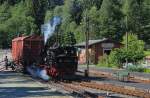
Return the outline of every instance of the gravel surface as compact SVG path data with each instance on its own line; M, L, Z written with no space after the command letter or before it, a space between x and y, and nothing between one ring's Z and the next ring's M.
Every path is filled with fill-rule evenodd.
M40 83L36 81L35 81L29 77L18 73L12 72L6 71L8 72L4 71L6 72L0 72L0 98L73 98L72 96L66 95L63 94L59 92L55 89L51 88L48 89L46 86L46 85Z
M89 69L93 70L105 72L113 73L119 70L117 69L105 68L97 67L93 65L89 67L91 68ZM150 80L150 74L146 73L134 72L130 72L131 75L134 76L146 78L149 78ZM86 69L86 66L82 65L84 66L80 65L78 67L79 70L83 70Z
M133 82L123 82L116 80L109 79L107 78L96 77L92 76L94 77L90 77L91 80L98 81L106 83L109 83L117 85L128 86L134 87L142 89L150 90L150 84L139 83ZM116 71L115 69L108 69L104 68L90 67L90 69L99 71L108 72L112 73ZM81 67L80 65L79 69L83 71L85 69L87 68L82 66L83 67ZM137 74L135 73L130 73L132 74L136 74L136 76L139 74L142 76L143 76L143 75L139 73ZM149 73L148 75L150 75Z
M150 84L137 83L131 82L123 82L115 80L106 79L102 79L100 82L108 83L116 85L127 86L138 88L148 90L150 90Z
M95 89L93 89L92 88L90 89L90 88L86 89L87 87L83 87L83 89L85 88L87 91L90 91L101 95L104 95L104 96L107 95L108 92L109 96L106 97L106 98L139 98L134 96L124 95L123 94L115 93L115 92L111 92L111 91L104 91L104 90L95 90ZM104 81L104 78L98 78L98 77L90 77L91 80L93 80L93 82L100 83L101 84L101 83L109 83L110 82ZM83 75L85 74L80 72L76 73L79 75L82 76L82 78L85 78ZM87 78L86 78L87 79Z

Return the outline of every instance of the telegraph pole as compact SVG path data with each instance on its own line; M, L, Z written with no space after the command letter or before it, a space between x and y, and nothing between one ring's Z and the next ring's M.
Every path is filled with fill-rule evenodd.
M85 33L86 41L85 47L86 51L86 61L87 69L85 71L85 76L88 77L89 75L89 18L87 17L87 13L85 16L86 29Z
M126 14L126 50L128 53L128 18ZM126 58L126 66L128 66L128 58Z

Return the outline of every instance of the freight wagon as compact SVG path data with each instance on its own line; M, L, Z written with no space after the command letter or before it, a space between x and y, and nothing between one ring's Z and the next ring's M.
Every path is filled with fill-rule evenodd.
M13 61L15 61L15 63L19 65L19 63L21 67L21 65L25 66L33 64L34 62L39 63L41 62L41 52L44 46L44 41L42 36L33 35L31 36L26 36L18 37L12 40L12 53Z

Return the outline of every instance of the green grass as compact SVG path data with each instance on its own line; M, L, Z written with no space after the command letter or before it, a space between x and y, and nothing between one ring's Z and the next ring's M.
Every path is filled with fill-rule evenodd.
M144 72L146 73L150 73L150 69L145 69Z
M146 51L144 51L145 56L150 56L150 50Z

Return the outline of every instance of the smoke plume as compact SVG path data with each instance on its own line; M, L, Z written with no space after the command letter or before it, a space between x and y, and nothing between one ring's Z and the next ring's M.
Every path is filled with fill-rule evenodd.
M55 31L57 24L58 26L61 22L61 17L57 16L54 17L47 23L41 26L43 27L41 28L44 35L44 42L47 43L48 38L52 36Z

